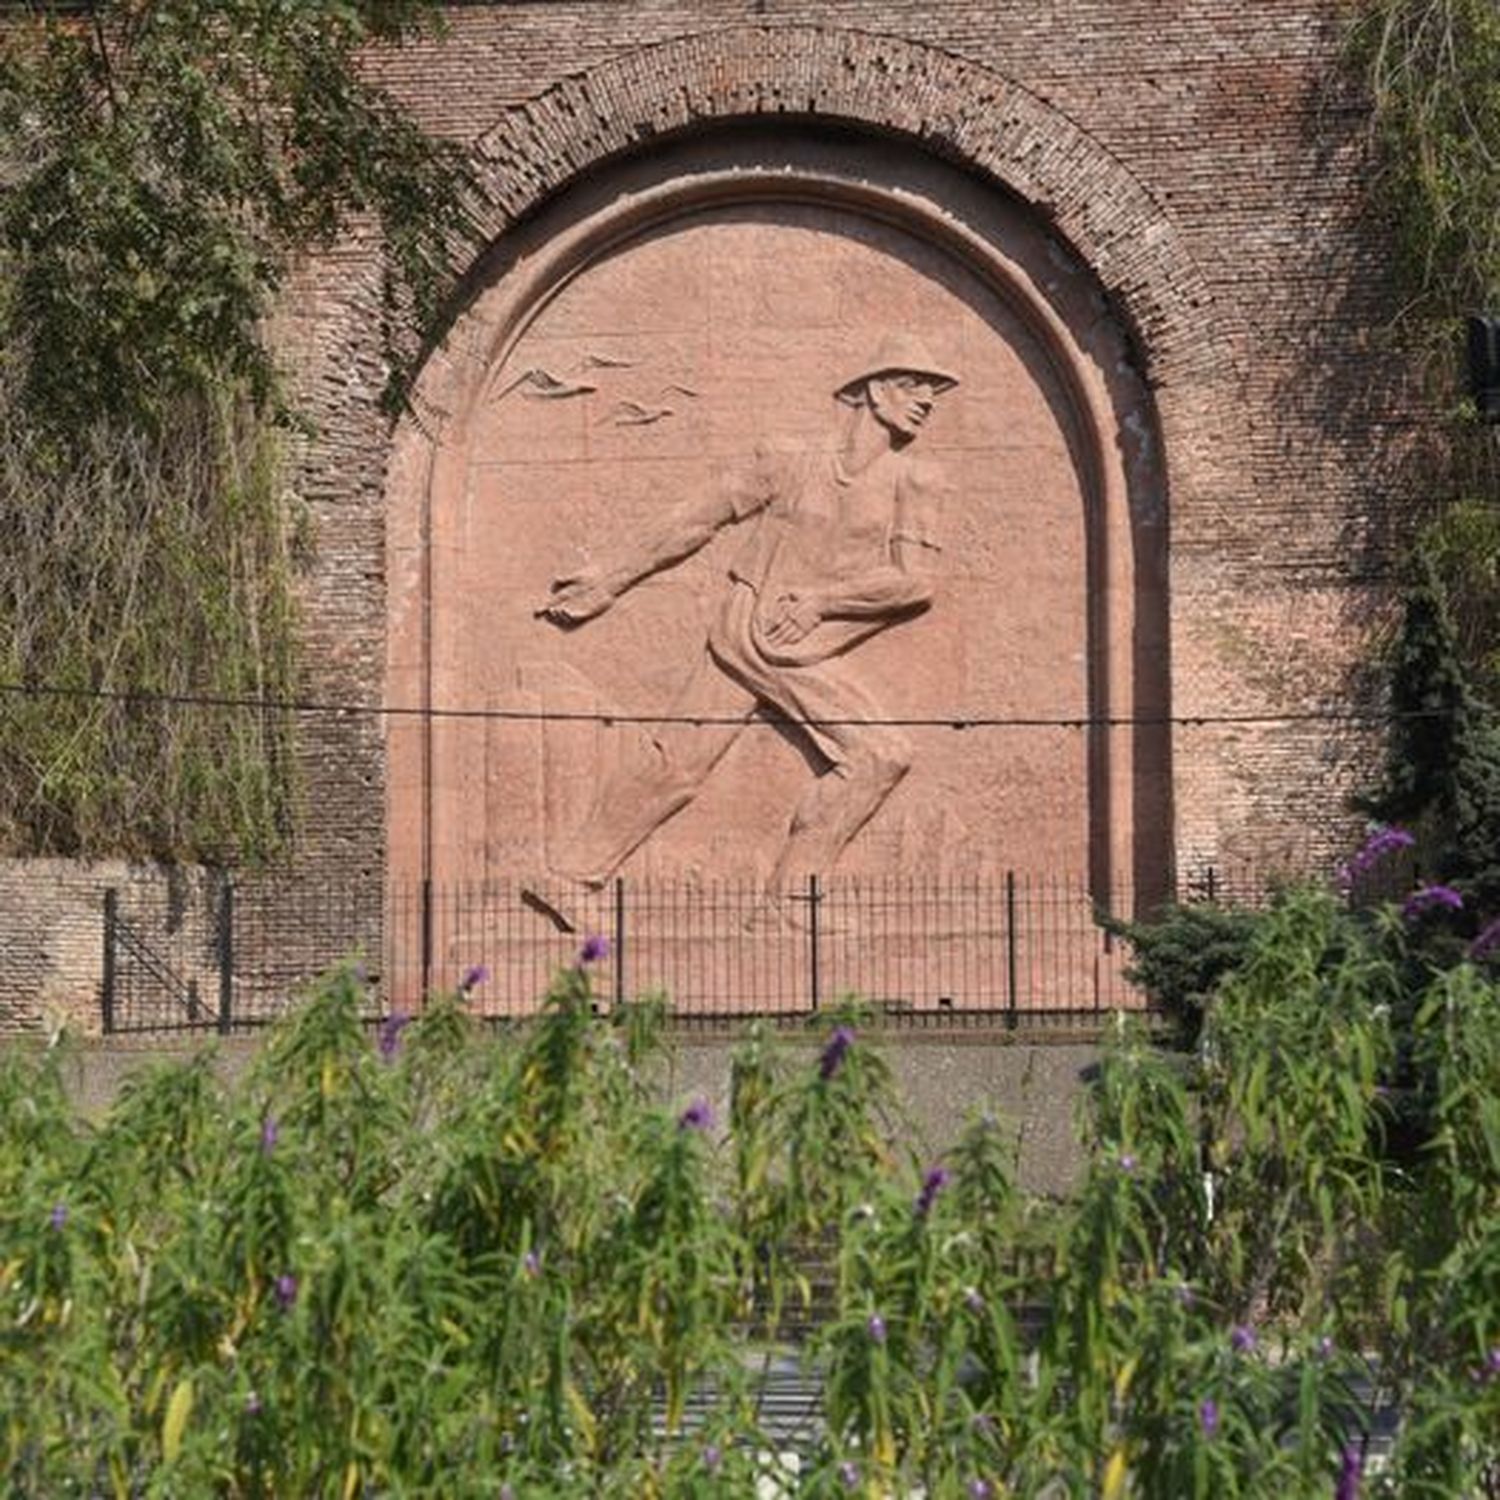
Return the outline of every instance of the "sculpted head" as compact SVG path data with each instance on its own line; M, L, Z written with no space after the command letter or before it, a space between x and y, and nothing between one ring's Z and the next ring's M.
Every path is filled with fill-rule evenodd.
M865 406L888 431L894 443L903 444L911 441L929 418L939 396L958 384L958 378L944 370L930 355L921 341L909 335L888 335L865 370L839 388L837 398L849 406Z

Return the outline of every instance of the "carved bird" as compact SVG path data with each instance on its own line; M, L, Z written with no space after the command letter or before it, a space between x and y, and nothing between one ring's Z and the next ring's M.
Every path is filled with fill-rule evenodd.
M654 403L645 403L631 399L623 399L617 402L601 421L611 421L618 426L645 425L652 424L676 413L676 408L662 399L671 396L685 396L695 400L699 393L695 390L684 385L673 383L665 386L660 390Z
M499 391L494 399L497 403L518 390L526 397L534 399L558 399L590 394L599 390L596 382L583 378L587 372L599 369L630 368L636 363L633 359L590 352L586 352L561 376L541 366L530 367L514 378Z

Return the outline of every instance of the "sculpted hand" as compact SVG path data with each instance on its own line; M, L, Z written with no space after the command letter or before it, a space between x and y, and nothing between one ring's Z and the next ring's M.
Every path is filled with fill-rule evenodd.
M775 646L786 646L795 644L805 638L822 620L822 610L816 594L791 591L780 596L769 613L764 638L767 644Z
M577 625L602 613L613 603L616 596L602 570L596 567L590 567L552 581L552 595L533 612L538 616L544 616L559 625Z

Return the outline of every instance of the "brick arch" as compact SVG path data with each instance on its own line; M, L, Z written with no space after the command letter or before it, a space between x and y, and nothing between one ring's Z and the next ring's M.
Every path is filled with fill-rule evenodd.
M532 100L507 111L476 143L476 164L488 194L484 228L495 239L564 188L610 159L641 150L653 140L719 122L773 117L821 119L904 135L929 152L1003 185L1041 213L1088 265L1125 315L1158 396L1164 436L1202 427L1190 414L1211 403L1221 414L1234 403L1208 399L1208 389L1232 379L1239 341L1172 219L1127 166L1060 110L1013 80L941 50L899 38L840 28L780 26L724 29L642 48L559 82Z
M1121 335L1123 319L1107 311L1097 271L1060 250L1059 238L1018 192L994 192L994 179L936 160L916 141L890 130L798 131L807 115L725 115L718 129L666 129L647 138L648 149L600 146L592 159L563 166L539 148L539 176L490 223L492 245L469 268L464 304L446 339L430 353L413 397L424 420L399 426L385 490L393 605L388 625L390 702L452 702L465 667L456 615L443 602L470 596L474 581L452 571L471 550L455 529L466 525L471 440L497 376L538 311L587 268L674 221L715 205L798 202L839 209L951 255L1019 318L1053 367L1077 425L1076 464L1084 509L1079 579L1086 620L1089 712L1100 719L1087 735L1087 870L1097 892L1112 891L1114 872L1129 873L1146 903L1157 892L1170 858L1170 743L1153 719L1170 703L1165 523L1173 502L1189 497L1223 431L1202 417L1203 379L1183 377L1173 391L1196 441L1177 443L1165 419L1160 361L1152 393ZM442 789L458 786L481 753L459 754L456 738L415 723L392 728L389 869L420 879L464 859L453 800ZM1140 708L1147 725L1125 743L1102 723ZM490 137L491 169L504 177Z

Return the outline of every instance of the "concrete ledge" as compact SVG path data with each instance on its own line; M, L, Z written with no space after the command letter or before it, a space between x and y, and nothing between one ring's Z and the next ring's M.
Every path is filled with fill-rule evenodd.
M952 1031L861 1031L860 1044L878 1047L890 1064L911 1130L910 1149L919 1157L936 1160L973 1113L990 1109L1014 1132L1017 1180L1029 1191L1057 1195L1070 1191L1083 1163L1074 1128L1089 1070L1100 1060L1099 1040L1073 1032ZM64 1061L66 1087L78 1108L93 1119L104 1115L131 1074L160 1062L186 1061L207 1049L226 1080L240 1076L259 1050L264 1033L204 1038L117 1038L75 1044ZM697 1095L707 1096L722 1120L727 1114L731 1057L744 1028L671 1032L660 1090L668 1106ZM810 1033L806 1040L788 1036L788 1048L804 1053L811 1068L821 1040ZM33 1040L16 1040L9 1045L35 1047Z

